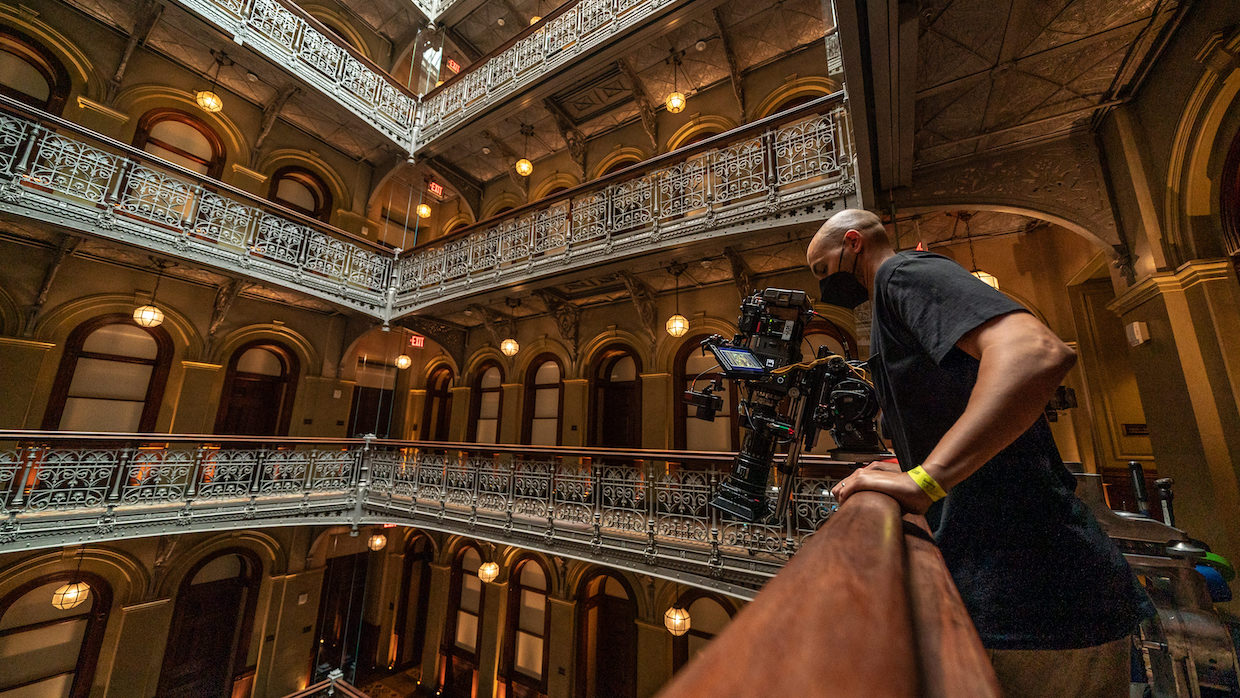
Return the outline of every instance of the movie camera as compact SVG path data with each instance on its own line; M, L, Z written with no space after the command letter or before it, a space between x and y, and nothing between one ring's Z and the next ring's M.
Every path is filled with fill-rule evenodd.
M696 407L696 417L711 422L724 404L719 392L726 377L739 392L738 412L744 432L742 447L711 505L735 517L754 523L770 515L766 486L778 446L788 445L788 454L778 467L781 476L774 519L783 520L787 499L794 490L800 452L814 448L820 431L826 428L838 447L830 453L839 460L867 461L887 452L877 433L875 420L879 410L877 396L864 362L839 356L822 346L814 359L802 362L801 345L808 322L816 315L804 291L768 287L742 300L737 335L730 341L717 334L701 341L702 350L715 356L722 374L701 390L695 390L697 379L684 394L685 403Z

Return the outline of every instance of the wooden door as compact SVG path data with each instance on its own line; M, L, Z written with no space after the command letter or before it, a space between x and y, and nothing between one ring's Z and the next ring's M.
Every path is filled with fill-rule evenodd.
M282 401L285 384L281 379L270 379L235 376L232 382L230 393L226 397L226 410L217 427L217 432L222 434L277 435L280 422Z
M601 387L599 425L601 441L599 446L617 448L640 448L640 416L636 410L637 382L612 383L608 382Z
M597 626L598 640L595 650L594 665L596 669L596 697L601 698L633 698L636 694L636 658L637 642L634 607L631 601L610 596L604 596L599 599L597 610Z
M165 652L159 695L164 698L207 698L226 697L231 694L231 679L238 632L238 617L243 609L246 588L241 580L235 578L200 584L190 584L183 588Z

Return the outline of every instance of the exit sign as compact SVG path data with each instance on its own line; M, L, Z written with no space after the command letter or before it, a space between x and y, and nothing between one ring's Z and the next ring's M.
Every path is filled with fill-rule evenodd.
M411 335L409 338L409 346L412 348L424 348L425 337L420 335Z
M460 64L456 61L450 58L448 58L446 62L447 66L454 74L460 72L461 68Z
M434 181L428 181L428 189L431 194L438 197L442 197L444 189L442 185Z

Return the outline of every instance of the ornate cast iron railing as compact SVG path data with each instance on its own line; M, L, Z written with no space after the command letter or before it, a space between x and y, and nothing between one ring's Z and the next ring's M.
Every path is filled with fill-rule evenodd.
M824 212L816 207L855 192L850 130L842 92L769 118L551 196L413 250L397 263L395 317L431 303L479 292L479 287L548 274L693 240L726 234L728 227L776 217L785 225L801 217L820 218Z
M381 314L392 263L392 254L369 242L163 160L50 115L33 113L0 95L0 210L33 218L261 278L376 315Z
M555 448L352 439L281 439L256 442L257 437L81 434L0 431L0 552L172 533L285 525L396 523L456 533L610 564L660 576L691 577L726 592L749 597L834 510L830 488L848 467L813 457L805 459L816 472L800 480L786 521L777 526L726 521L707 505L734 454L718 453Z
M548 73L649 20L661 11L675 4L678 0L579 0L562 8L521 33L507 45L474 64L437 89L423 96L418 115L418 148L470 118L545 78Z
M238 43L247 45L308 83L367 122L407 151L412 152L414 113L417 107L417 97L388 74L351 48L322 31L318 22L294 6L281 0L179 0L180 4L224 30ZM429 17L434 9L415 2Z

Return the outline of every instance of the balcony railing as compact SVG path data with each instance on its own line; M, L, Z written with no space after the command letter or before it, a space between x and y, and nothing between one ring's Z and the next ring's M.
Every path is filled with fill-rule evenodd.
M231 34L235 41L247 45L345 107L409 152L413 151L413 122L418 99L408 89L356 51L330 36L315 19L284 0L179 0L180 4ZM419 4L419 8L428 14L430 9Z
M843 93L838 93L587 183L480 223L451 236L417 248L397 262L395 317L434 303L479 292L479 287L535 277L728 233L732 229L767 218L785 224L823 217L827 205L855 191L853 157Z
M780 524L749 524L726 520L708 505L734 454L717 453L434 443L357 439L274 439L256 442L257 437L61 433L0 431L0 552L60 546L70 543L198 531L283 525L395 523L460 534L607 563L646 573L687 575L727 593L750 597L835 509L829 490L850 467L819 458L806 457L814 472L799 480L786 521Z
M36 112L0 95L0 210L44 221L281 284L374 315L381 315L392 262L391 253L365 240L128 146L42 112Z
M546 78L547 74L650 19L663 10L675 4L679 0L579 0L561 8L433 91L424 96L418 115L417 147L421 147L475 115L500 103L526 88Z

